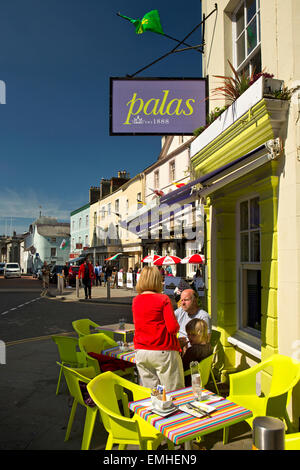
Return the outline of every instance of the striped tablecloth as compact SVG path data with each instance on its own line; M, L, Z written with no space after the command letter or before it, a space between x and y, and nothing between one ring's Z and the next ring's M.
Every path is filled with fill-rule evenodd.
M150 404L150 398L128 403L132 411L149 423L170 440L176 444L180 444L193 439L199 436L207 434L242 421L253 416L251 411L228 400L224 399L213 404L216 410L211 413L211 418L206 417L202 418L197 418L179 410L168 417L162 417L149 410ZM193 401L194 397L190 386L189 387L172 392L167 393L174 398L174 405L181 405ZM209 390L203 390L204 393L214 395Z
M134 363L136 362L135 357L135 353L133 344L129 344L129 346L128 346L130 350L126 352L121 352L119 347L110 348L102 351L102 354L105 355L116 358L124 360L129 362Z

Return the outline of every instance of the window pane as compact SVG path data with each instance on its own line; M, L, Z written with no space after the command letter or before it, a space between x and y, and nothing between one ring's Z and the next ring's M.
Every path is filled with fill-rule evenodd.
M255 198L250 200L250 227L251 229L255 228L259 228L260 221L259 204L259 198Z
M257 25L256 16L251 22L247 28L247 54L249 55L254 48L256 47L257 43Z
M243 33L237 42L237 63L238 65L242 63L244 61L245 57L245 33Z
M262 71L261 58L261 51L259 50L254 56L251 60L251 65L252 71L254 68L254 73L256 74L261 72Z
M245 234L241 234L240 240L241 252L240 254L241 258L241 262L248 262L249 260L249 238L248 233L243 233Z
M260 262L260 231L250 232L250 261L253 262Z
M240 230L247 230L248 228L248 201L245 201L240 204Z
M244 5L242 5L240 9L238 11L236 15L236 25L237 31L236 33L237 37L240 35L244 28L245 27L244 22Z
M247 326L251 327L259 331L261 330L261 272L258 270L247 270L247 296L246 294L247 302Z
M247 23L253 18L256 12L256 0L246 0L247 18Z

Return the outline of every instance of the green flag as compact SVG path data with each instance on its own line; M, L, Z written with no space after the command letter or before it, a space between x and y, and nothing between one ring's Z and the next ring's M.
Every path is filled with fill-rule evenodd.
M134 25L136 30L136 34L141 34L146 31L149 31L154 32L160 34L164 34L162 28L159 15L158 10L152 10L144 15L142 19L133 19L129 17L119 14L118 15L123 18L128 20Z

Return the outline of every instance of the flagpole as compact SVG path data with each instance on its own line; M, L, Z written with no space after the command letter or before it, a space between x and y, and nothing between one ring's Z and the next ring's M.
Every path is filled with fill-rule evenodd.
M191 46L187 43L186 42L182 42L179 40L165 33L162 35L165 36L165 37L174 41L178 43L178 45L182 44L188 46L186 50L190 49L194 49L198 52L203 53L199 50L195 49L197 47L203 46L202 45L202 44L199 46Z
M206 21L214 12L218 10L218 7L216 3L215 5L215 9L209 13L209 15L205 17L205 20L202 20L199 24L195 26L191 32L186 36L185 36L183 40L179 42L179 44L170 51L157 59L148 65L138 70L138 71L131 75L127 75L127 77L132 78L138 74L139 73L145 70L161 60L165 58L176 51L177 48L182 44L183 44L186 39L193 34L195 30L199 28L202 25L203 21Z

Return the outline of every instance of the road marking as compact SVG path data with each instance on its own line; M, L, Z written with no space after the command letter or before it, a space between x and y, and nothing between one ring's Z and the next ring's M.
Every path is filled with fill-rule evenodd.
M18 309L19 308L24 307L24 306L41 299L41 297L39 297L34 299L33 299L23 304L21 304L6 311L1 313L1 315L4 315L10 312Z
M69 332L59 333L54 333L50 335L48 335L37 337L23 339L9 342L6 342L6 346L10 346L20 344L37 341L46 340L51 339L53 335L54 336L71 336L76 338L77 336L73 331Z

